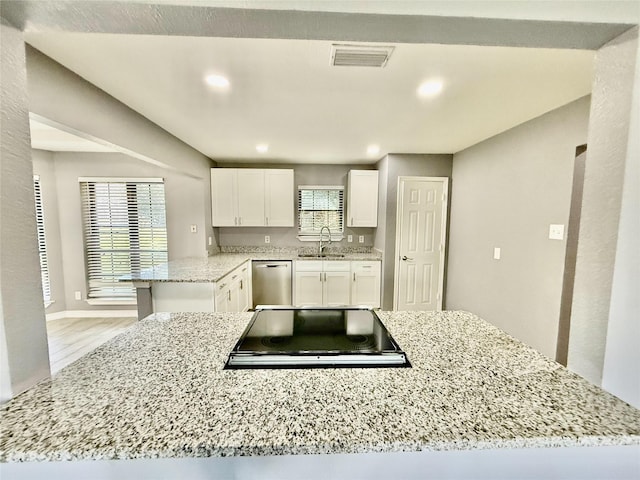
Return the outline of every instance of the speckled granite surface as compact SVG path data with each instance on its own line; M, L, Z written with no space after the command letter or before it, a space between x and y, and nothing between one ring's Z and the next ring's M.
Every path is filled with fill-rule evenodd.
M247 250L243 252L226 252L207 257L178 259L144 270L133 276L123 276L122 280L129 280L159 282L191 282L195 283L208 282L216 282L246 261L251 260L312 260L312 258L299 258L298 253L313 253L314 249L272 248L256 249L256 247L248 247L244 248L234 247L239 250ZM363 260L381 260L381 253L374 251L367 251L361 248L355 248L351 250L341 250L345 256L338 258L330 258L330 260L340 261Z
M596 445L640 445L640 411L613 397L467 312L383 312L379 314L414 366L408 369L221 370L227 356L252 314L155 314L60 372L57 376L18 397L0 409L0 461L266 455Z

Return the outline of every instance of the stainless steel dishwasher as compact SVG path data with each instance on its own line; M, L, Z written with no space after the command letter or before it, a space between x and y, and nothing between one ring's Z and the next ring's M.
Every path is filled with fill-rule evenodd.
M253 307L260 305L292 305L292 261L252 261L252 268Z

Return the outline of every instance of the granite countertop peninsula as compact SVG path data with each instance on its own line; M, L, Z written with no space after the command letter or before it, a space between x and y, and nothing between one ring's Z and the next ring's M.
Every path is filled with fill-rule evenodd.
M411 360L413 368L237 370L222 370L227 356L252 315L226 313L154 314L0 408L0 462L51 460L170 458L332 453L401 452L539 447L640 445L640 411L593 385L467 311L440 312L380 312L380 317Z
M120 277L125 281L164 282L188 282L199 283L216 282L246 261L253 260L314 260L314 258L298 257L302 254L312 254L317 252L317 248L306 247L302 248L286 247L224 247L222 252L206 257L197 257L177 259L149 268L145 269L134 275ZM381 252L365 247L350 247L337 250L326 250L331 253L336 253L345 256L325 258L325 260L346 261L358 260L365 261L378 261L382 259Z

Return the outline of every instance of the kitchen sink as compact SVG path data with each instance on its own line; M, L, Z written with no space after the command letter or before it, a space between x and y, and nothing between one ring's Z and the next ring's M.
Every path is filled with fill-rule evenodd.
M300 258L344 258L345 254L298 254L299 259Z

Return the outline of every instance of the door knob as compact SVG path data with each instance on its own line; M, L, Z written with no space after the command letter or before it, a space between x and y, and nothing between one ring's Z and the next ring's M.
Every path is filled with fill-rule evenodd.
M403 256L402 259L404 261L408 261L406 260L413 261L413 258L407 257L408 256Z

